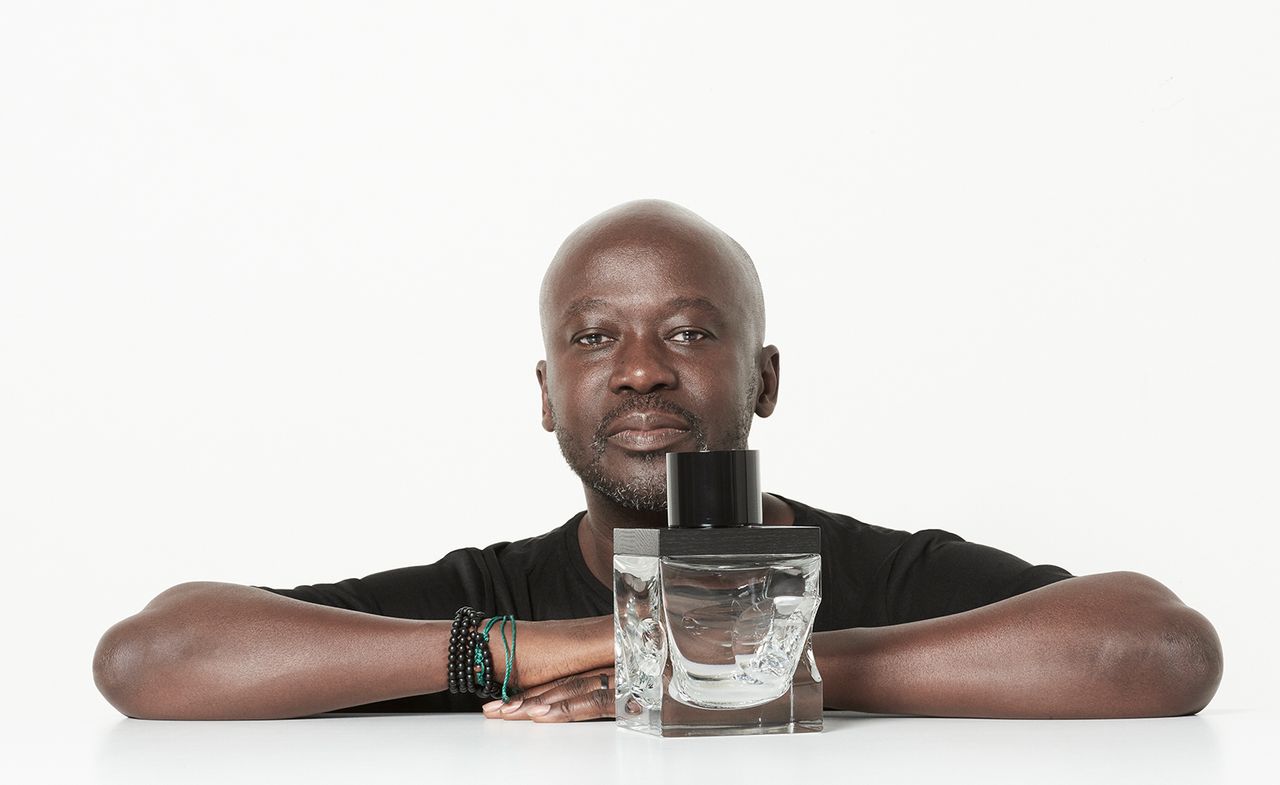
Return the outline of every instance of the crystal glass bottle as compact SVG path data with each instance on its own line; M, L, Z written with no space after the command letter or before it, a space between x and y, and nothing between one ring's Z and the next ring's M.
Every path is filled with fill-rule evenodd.
M810 732L821 730L822 685L811 648L811 630L820 600L819 528L763 525L757 450L667 454L669 526L665 529L621 529L614 532L616 717L619 727L665 736Z

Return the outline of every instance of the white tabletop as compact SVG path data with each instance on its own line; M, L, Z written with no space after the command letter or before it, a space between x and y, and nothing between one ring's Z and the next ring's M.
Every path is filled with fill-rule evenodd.
M477 715L328 716L298 720L242 722L172 722L109 720L71 732L24 733L28 740L8 755L8 767L34 768L22 782L191 783L460 782L474 774L473 782L717 783L821 782L862 783L968 782L1155 783L1277 782L1270 748L1280 740L1280 727L1262 712L1211 709L1198 717L1145 720L1079 721L1003 721L914 718L828 713L822 734L757 737L659 739L616 729L610 721L551 726L485 720Z

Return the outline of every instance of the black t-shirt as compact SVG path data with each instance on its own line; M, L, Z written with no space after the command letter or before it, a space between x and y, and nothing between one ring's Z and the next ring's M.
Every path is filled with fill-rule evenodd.
M1073 576L1052 564L1035 566L1000 550L966 541L949 532L933 529L911 533L878 527L776 495L795 511L795 525L821 527L821 599L814 631L891 625L967 611ZM260 587L298 600L386 616L416 619L451 619L458 608L467 604L490 615L512 614L519 620L553 620L605 615L613 612L612 592L589 572L578 545L577 532L584 510L556 529L533 538L453 551L433 564L396 569L333 583L283 589ZM472 711L479 705L474 696L442 693L355 707L362 711Z

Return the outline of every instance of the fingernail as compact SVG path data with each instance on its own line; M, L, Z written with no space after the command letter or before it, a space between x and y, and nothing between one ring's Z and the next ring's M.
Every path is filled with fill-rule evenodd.
M541 704L533 707L528 710L528 715L534 717L543 716L549 713L551 709L551 706L546 704Z
M506 705L501 709L501 713L506 714L512 713L519 709L523 702L522 699L517 699ZM501 703L499 700L497 703Z
M488 712L496 710L503 705L502 700L494 700L483 705L482 708L483 711Z

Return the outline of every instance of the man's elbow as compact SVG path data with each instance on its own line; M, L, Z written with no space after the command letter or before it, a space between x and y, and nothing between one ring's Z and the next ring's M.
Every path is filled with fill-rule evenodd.
M93 676L95 685L106 700L121 713L130 717L144 717L138 698L140 648L133 634L131 620L126 619L107 630L100 640L94 654L93 663Z
M1213 626L1203 615L1188 607L1181 605L1171 610L1164 624L1161 638L1166 686L1166 710L1160 713L1164 716L1174 716L1196 714L1205 708L1215 695L1221 680L1223 671L1223 654L1220 640Z
M189 582L176 585L160 593L142 611L110 627L100 639L93 658L93 679L101 694L117 710L129 717L143 719L200 719L207 708L208 696L198 702L194 697L200 671L199 654L209 649L189 619L205 617L211 597L215 601L227 585L210 582Z
M101 637L93 658L93 675L95 684L105 699L125 716L141 719L185 719L180 707L175 707L173 686L183 682L171 673L170 665L162 655L172 646L165 644L165 634L146 622L144 613L115 624Z
M1104 675L1097 717L1165 717L1195 714L1206 707L1215 694L1222 675L1222 650L1216 631L1203 615L1175 601L1146 608L1141 614L1143 620L1139 626L1116 629L1097 664Z
M1102 700L1098 716L1131 717L1181 716L1197 713L1206 707L1217 691L1223 673L1223 656L1221 643L1213 626L1204 616L1184 604L1164 585L1147 576L1131 572L1117 572L1096 576L1098 584L1106 588L1107 604L1114 608L1113 625L1096 663L1104 672Z

